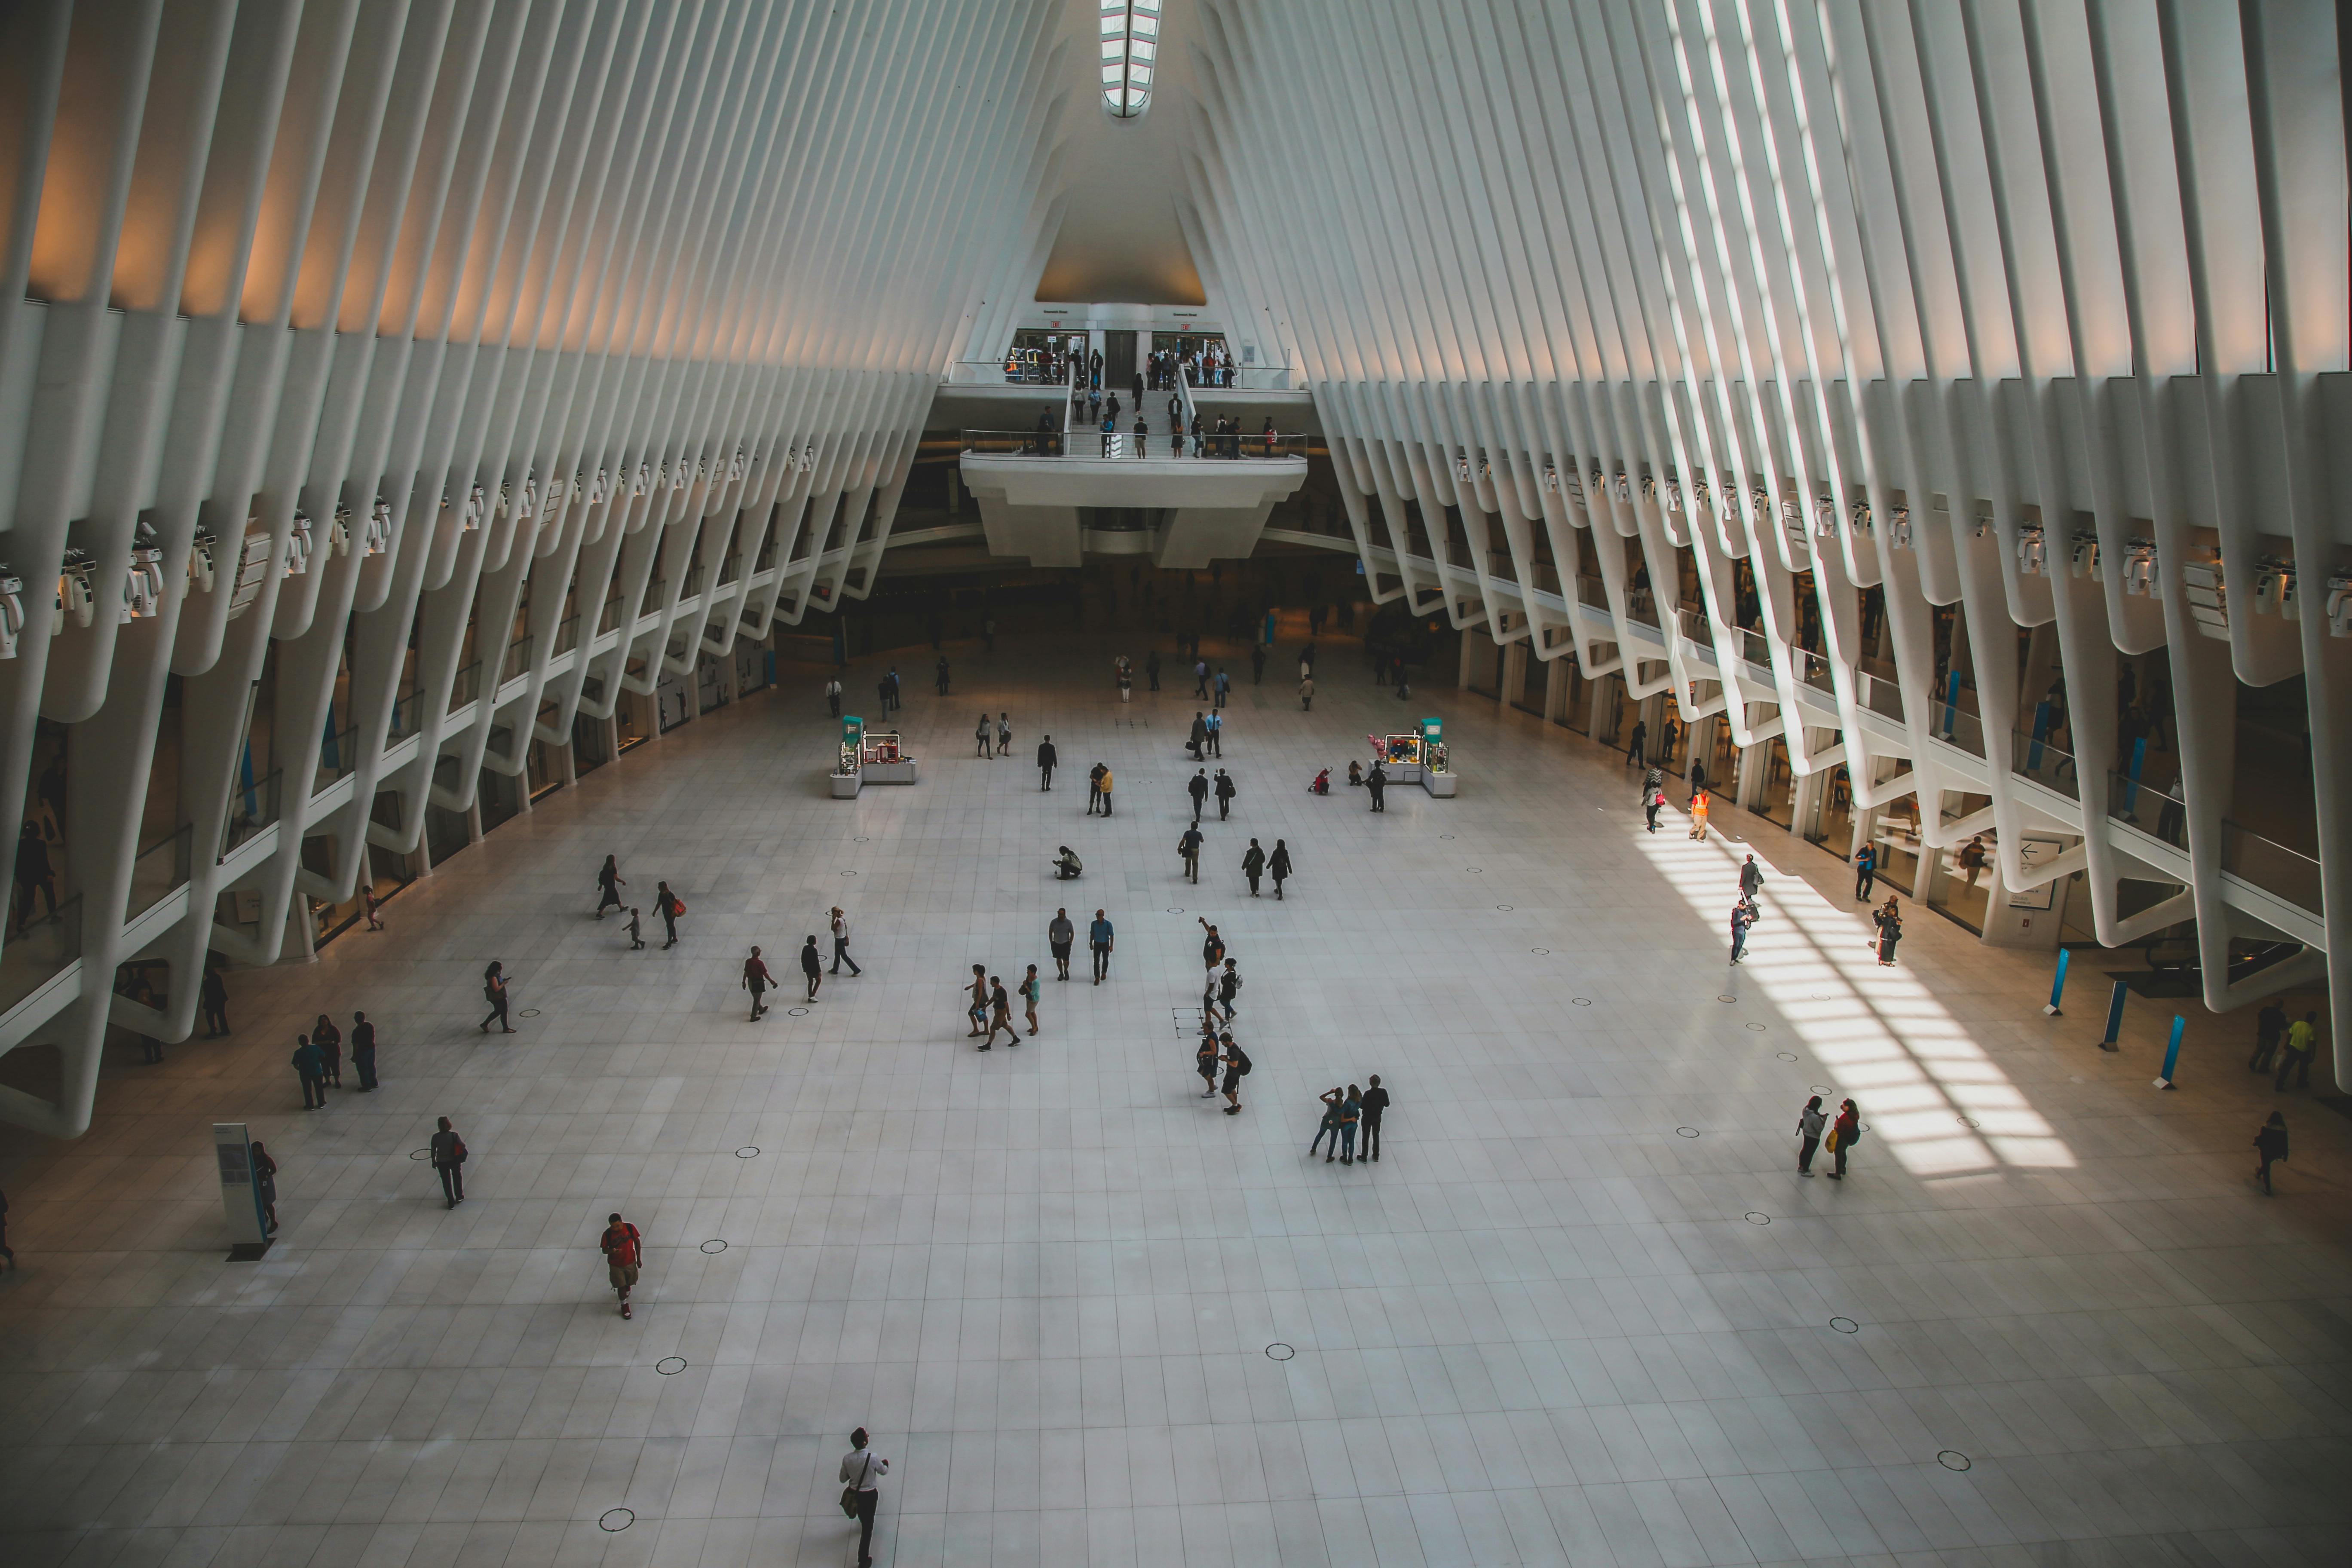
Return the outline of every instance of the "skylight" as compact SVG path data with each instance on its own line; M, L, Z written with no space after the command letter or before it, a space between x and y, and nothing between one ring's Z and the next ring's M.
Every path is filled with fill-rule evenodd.
M1134 118L1143 113L1150 98L1157 46L1160 0L1102 0L1100 22L1102 76L1106 109L1116 118Z

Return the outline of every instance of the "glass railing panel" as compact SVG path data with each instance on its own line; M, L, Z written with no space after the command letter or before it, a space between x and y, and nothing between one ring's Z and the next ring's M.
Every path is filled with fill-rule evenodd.
M1579 602L1583 605L1607 615L1610 609L1604 581L1597 577L1580 574L1577 580Z
M418 732L422 728L425 717L424 689L420 685L412 687L396 697L393 704L387 729L387 742L397 741Z
M1676 624L1683 637L1711 654L1714 647L1711 631L1707 619L1703 613L1686 607L1676 610Z
M2079 799L2079 783L2073 755L2051 744L2049 741L2013 731L2012 742L2011 772L2073 798Z
M1983 729L1980 718L1969 710L1939 703L1930 710L1930 735L1979 758L1985 755Z
M1859 694L1863 705L1874 712L1899 723L1903 721L1905 713L1901 689L1893 679L1880 676L1864 675L1859 677L1862 689Z
M130 918L137 919L190 880L193 824L186 824L144 848L135 857L127 907Z
M1064 433L1059 428L1013 431L966 430L961 433L962 449L969 454L989 456L1059 457L1065 455ZM1097 439L1091 432L1078 431L1072 437L1081 454L1092 455L1092 440Z
M1743 657L1751 665L1768 670L1771 668L1770 644L1761 633L1747 628L1737 628Z
M282 811L282 772L274 771L264 779L238 787L230 797L221 851L223 857L278 821Z
M1800 682L1822 692L1834 692L1834 680L1829 662L1822 654L1805 648L1792 648L1790 653L1796 664Z
M310 792L316 795L355 770L357 759L356 725L323 737Z
M78 894L59 904L54 913L37 913L25 929L14 931L0 951L0 1015L11 1010L80 957L82 900Z
M574 614L562 621L556 630L552 653L558 656L576 650L580 642L581 616Z
M520 678L530 670L535 638L527 635L515 640L509 645L502 658L499 679L500 684Z
M2226 818L2222 822L2221 864L2224 870L2315 914L2322 913L2324 904L2318 863L2315 858L2256 834Z
M475 660L458 671L453 681L449 706L452 710L477 700L479 697L482 671L481 660Z
M2129 824L2182 850L2188 848L2185 804L2179 796L2141 781L2111 772L2108 776L2109 791L2106 814L2113 819Z

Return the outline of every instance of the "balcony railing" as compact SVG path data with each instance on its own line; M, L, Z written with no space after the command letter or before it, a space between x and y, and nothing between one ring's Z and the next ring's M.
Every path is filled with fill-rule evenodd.
M310 793L315 795L354 771L357 763L356 725L324 737L321 742L318 761L313 772Z
M531 663L534 637L526 634L509 644L502 658L499 679L500 684L520 678L529 671Z
M2324 901L2318 862L2310 857L2253 833L2231 820L2222 820L2221 865L2226 871L2315 914L2322 913Z
M560 622L555 633L553 654L558 656L573 651L579 647L582 616L575 613Z
M479 699L482 669L481 660L477 659L460 669L454 678L449 705L452 711Z
M1893 679L1885 677L1858 673L1858 700L1864 708L1898 723L1903 722L1905 710L1900 689Z
M223 857L280 820L282 810L282 771L272 771L266 778L237 789L230 797L221 851Z
M2030 779L2068 797L2079 800L2079 783L2074 758L2071 754L2051 744L2046 739L2037 739L2028 734L2013 732L2011 768L2013 774Z
M2113 819L2127 823L2184 851L2188 847L2185 804L2179 796L2148 784L2110 771L2107 815Z
M1064 434L1060 429L1014 431L963 430L961 449L967 454L991 456L1060 457L1065 455ZM1072 437L1081 451L1091 452L1086 431L1078 431Z
M130 918L136 920L190 880L194 824L185 824L144 848L134 858L128 903Z
M1834 692L1834 682L1830 664L1824 656L1812 650L1801 647L1791 647L1790 652L1801 683L1825 693Z
M1580 574L1577 579L1577 594L1579 604L1606 616L1611 612L1604 580L1595 576Z
M393 705L387 733L387 742L402 740L421 731L425 716L425 693L421 684L413 686L397 697Z
M77 894L60 903L53 916L37 916L25 930L11 936L0 952L0 1013L5 1015L80 958L82 899ZM7 915L13 926L14 909Z

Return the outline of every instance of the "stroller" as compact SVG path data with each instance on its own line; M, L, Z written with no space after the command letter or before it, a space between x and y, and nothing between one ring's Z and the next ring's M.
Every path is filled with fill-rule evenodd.
M1330 770L1327 767L1319 772L1309 786L1309 792L1321 795L1328 795L1330 789Z

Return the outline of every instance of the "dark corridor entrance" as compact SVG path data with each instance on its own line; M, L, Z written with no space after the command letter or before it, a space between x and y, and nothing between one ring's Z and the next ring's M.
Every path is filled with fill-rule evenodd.
M1107 393L1113 390L1124 392L1129 388L1137 369L1137 331L1108 331L1104 332L1105 374L1105 389Z

